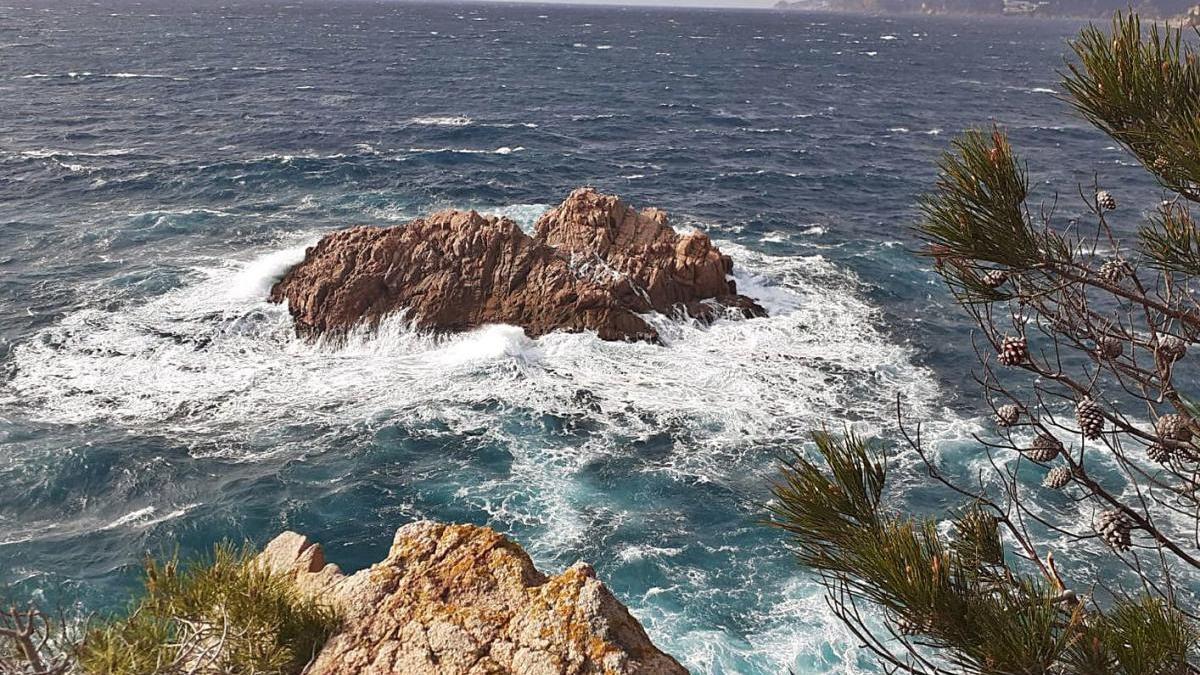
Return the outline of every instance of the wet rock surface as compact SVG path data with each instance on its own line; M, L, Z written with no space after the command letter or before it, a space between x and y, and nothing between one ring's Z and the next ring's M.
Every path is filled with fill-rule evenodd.
M755 317L767 314L756 301L740 294L729 277L734 264L699 230L681 235L669 226L666 214L656 209L637 211L616 197L582 187L538 220L532 238L510 219L467 211L442 211L398 227L357 227L328 234L270 290L272 302L287 302L298 332L305 335L340 334L362 325L374 325L384 318L402 311L416 328L455 333L493 322L521 326L531 338L555 331L594 331L604 340L658 340L657 332L640 315L651 311L689 316L707 323L721 316Z

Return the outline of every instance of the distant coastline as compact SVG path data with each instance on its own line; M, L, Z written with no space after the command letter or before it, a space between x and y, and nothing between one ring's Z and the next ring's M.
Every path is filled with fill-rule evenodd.
M1109 19L1116 11L1129 9L1130 5L1097 0L778 0L772 7L776 10L823 11L887 15L980 16L1003 16L1057 19ZM1161 0L1157 2L1145 2L1133 8L1145 19L1164 21L1176 26L1196 26L1200 17L1200 6L1193 7L1179 1Z

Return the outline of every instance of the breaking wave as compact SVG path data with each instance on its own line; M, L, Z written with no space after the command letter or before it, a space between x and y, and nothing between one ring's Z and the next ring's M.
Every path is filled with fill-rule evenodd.
M772 317L754 320L723 320L710 327L657 315L650 318L668 346L607 343L590 334L553 334L533 341L515 326L488 326L466 334L442 337L412 331L400 316L372 331L356 333L338 347L296 339L285 308L264 301L272 281L301 259L310 238L251 259L193 270L189 283L143 304L114 310L83 308L14 350L16 373L6 388L46 421L73 423L105 420L134 425L167 424L183 430L247 419L280 423L300 417L363 418L399 408L429 415L487 400L559 414L582 412L578 396L586 392L589 411L607 422L648 433L664 424L687 423L707 443L732 442L750 434L763 438L791 436L802 420L886 404L897 392L914 401L932 400L938 394L933 376L910 364L908 348L892 343L877 326L875 309L855 294L856 280L821 257L772 257L726 242L721 245L739 261L739 289L763 301ZM528 227L543 205L520 205L494 211L515 217ZM702 457L684 457L679 468L705 461Z
M650 317L667 346L603 342L591 334L553 334L532 341L517 327L493 324L462 335L439 337L411 330L401 315L335 346L295 338L286 308L263 301L272 283L301 258L312 234L248 259L194 269L182 285L141 305L77 311L14 350L15 373L0 394L0 406L20 401L30 416L54 424L105 423L187 438L226 439L209 452L236 463L267 462L288 445L259 450L237 441L249 433L282 435L288 426L369 428L404 420L407 425L439 425L449 440L482 434L508 449L510 470L486 480L458 479L453 498L504 529L522 528L522 542L539 564L554 568L573 552L611 559L605 575L616 583L651 571L662 580L626 600L662 646L704 672L737 672L739 664L754 663L765 669L803 662L814 672L853 672L852 641L825 611L818 586L797 571L785 551L763 552L760 525L742 525L718 539L687 533L693 526L655 518L664 504L597 493L589 474L597 464L625 465L637 479L693 491L759 490L771 473L776 449L800 444L815 421L854 425L868 433L884 425L897 395L924 412L940 397L935 378L880 329L878 311L860 296L857 278L820 256L774 257L725 241L719 244L737 261L739 289L767 306L770 318L718 321L712 327L659 315ZM714 596L713 574L737 576L717 585L749 593L742 637L717 632L696 611L723 604ZM194 505L147 506L94 525L104 528L141 528L186 514ZM623 448L665 437L673 438L653 460L634 460ZM517 205L493 210L529 225L546 206ZM603 553L589 549L604 522L615 530ZM531 418L561 430L547 436L522 431ZM786 584L781 596L765 594L780 579Z

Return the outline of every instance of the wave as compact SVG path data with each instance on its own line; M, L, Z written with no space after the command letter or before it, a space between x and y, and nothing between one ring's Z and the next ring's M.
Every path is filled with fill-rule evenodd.
M129 527L135 527L143 529L184 516L191 510L199 506L199 503L192 503L180 507L161 515L156 515L159 509L154 506L149 506L130 512L99 528L103 531Z
M535 204L517 204L501 207L489 208L485 207L477 209L481 213L501 216L511 219L523 228L526 232L531 232L537 219L551 207L547 204L533 203Z
M125 148L120 148L106 149L90 152L43 148L43 149L21 151L20 156L31 159L40 159L70 157L106 157L123 156L133 154L136 150Z
M167 79L177 81L186 81L190 78L166 74L121 72L111 73L95 73L88 71L70 71L61 73L32 73L20 76L24 79L80 79L91 78L122 79Z
M123 79L134 79L138 78L155 79L179 79L172 76L162 74L140 73L119 72L121 73L109 73L101 74L100 77Z
M589 334L554 334L530 341L518 327L494 326L456 336L438 337L412 331L402 319L387 320L377 331L356 333L338 348L295 339L286 309L263 301L270 284L302 257L311 236L250 260L195 270L193 282L138 306L112 311L90 308L67 315L62 322L14 349L15 375L0 393L0 403L22 402L38 418L67 424L104 420L134 425L163 424L199 431L244 417L277 424L296 417L316 417L328 423L371 416L381 409L451 410L497 396L513 405L561 412L578 408L563 392L587 390L611 421L649 432L667 422L689 420L711 440L785 436L794 433L795 420L886 406L897 391L918 402L937 396L932 375L909 364L909 349L891 343L877 327L876 311L854 293L856 280L821 257L772 257L726 242L721 244L741 265L737 279L741 291L760 299L773 315L766 319L718 322L709 328L659 315L649 317L669 346L607 343ZM529 224L546 207L542 205L522 205L496 210ZM677 470L696 473L705 459L679 456ZM647 413L650 423L616 412L628 406Z
M521 528L522 543L541 567L562 565L561 556L591 550L599 526L625 535L627 544L614 543L605 576L617 582L653 575L655 582L626 599L660 645L699 672L738 672L750 664L768 673L816 658L812 672L862 672L850 657L854 643L822 606L818 587L795 567L786 550L764 546L760 525L747 525L726 536L687 534L698 514L666 515L655 509L688 507L598 493L596 466L635 472L637 484L676 486L662 489L721 499L763 486L778 448L796 446L816 423L872 432L888 424L897 395L918 415L926 416L940 395L935 377L881 329L879 311L861 296L857 277L820 256L772 256L729 242L716 242L736 260L738 290L759 300L772 314L765 319L716 321L712 326L661 315L648 316L666 345L608 343L586 333L528 338L518 326L492 325L459 335L436 336L412 330L402 315L386 320L376 331L358 330L338 345L297 339L285 307L264 302L271 284L302 256L317 233L292 237L252 258L198 266L180 286L141 304L105 309L102 297L12 349L13 374L0 389L0 406L52 424L102 423L187 440L202 439L226 462L259 463L304 450L287 444L256 450L248 436L286 437L288 429L427 427L432 423L451 444L478 437L507 453L505 471L454 482L453 503L504 529ZM141 529L193 507L139 507L92 525ZM716 587L759 596L735 604L755 609L728 631L714 628L707 611L727 611L727 601L711 595ZM546 206L522 203L492 209L529 224ZM649 462L634 448L670 437Z
M462 116L426 116L424 117L414 117L409 120L410 123L422 126L436 126L459 127L472 125L473 121L470 117Z
M492 150L443 147L437 148L428 148L412 147L407 149L406 152L412 154L440 154L444 153L457 154L494 154L505 155L524 150L524 147L520 146L515 147L503 146Z

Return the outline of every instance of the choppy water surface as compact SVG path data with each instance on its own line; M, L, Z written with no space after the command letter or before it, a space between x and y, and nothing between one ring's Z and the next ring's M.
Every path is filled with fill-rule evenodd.
M420 517L488 524L517 538L548 571L589 559L664 648L698 673L870 673L871 664L829 614L817 585L793 565L777 534L759 525L775 458L820 423L887 432L898 394L953 464L968 470L980 457L965 439L977 425L967 330L926 264L909 253L914 198L931 184L936 154L959 129L995 120L1008 128L1029 159L1036 183L1053 179L1066 194L1096 173L1121 196L1153 194L1144 176L1054 96L1071 23L989 19L877 18L766 12L378 3L105 3L83 7L44 1L0 7L0 581L12 592L104 611L122 605L144 551L199 551L222 538L264 540L292 528L325 543L330 558L353 570L382 557L395 527ZM262 301L271 282L325 231L352 224L397 222L448 205L504 213L525 224L583 183L670 210L679 226L703 226L737 262L740 287L768 305L771 318L702 328L658 319L668 347L603 343L588 335L553 335L534 341L503 325L440 340L392 325L337 349L295 340L284 310ZM898 506L937 512L955 501L929 486L905 454L897 457Z

